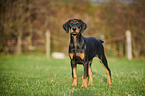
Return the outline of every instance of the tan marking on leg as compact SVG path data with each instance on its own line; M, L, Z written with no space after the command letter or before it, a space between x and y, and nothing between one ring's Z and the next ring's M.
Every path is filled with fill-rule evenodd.
M73 69L73 76L72 80L73 78L72 86L78 87L77 86L77 68L75 66Z
M82 59L84 59L84 53L76 53L76 56L78 56Z
M88 85L92 86L93 78L92 72L91 69L90 62L89 64L88 73L89 77L89 81Z
M71 59L73 59L73 55L75 54L71 53L69 54Z
M85 88L87 88L88 78L89 77L83 78L82 76L82 86L80 87Z
M110 76L109 71L105 68L107 76L107 85L111 85L111 80ZM105 66L104 65L104 67L105 67Z
M104 67L106 71L107 77L107 85L111 85L112 83L111 82L111 78L109 72L101 60L99 59L102 64Z

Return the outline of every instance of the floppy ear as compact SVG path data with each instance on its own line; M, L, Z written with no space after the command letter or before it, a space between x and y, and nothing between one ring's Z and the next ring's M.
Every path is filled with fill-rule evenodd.
M82 24L81 25L81 29L80 31L82 34L87 27L87 24L85 23L81 20L80 20Z
M64 25L63 23L63 28L66 32L67 34L69 31L69 23L68 25L69 21L67 21Z

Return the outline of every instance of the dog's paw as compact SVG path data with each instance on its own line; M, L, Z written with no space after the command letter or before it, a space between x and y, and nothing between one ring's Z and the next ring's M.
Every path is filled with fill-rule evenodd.
M91 86L93 85L92 82L89 82L88 85Z
M82 85L81 88L87 88L87 85Z
M77 87L77 83L72 83L71 87L72 86L73 87Z
M110 82L106 82L108 83L106 84L111 86L113 84Z

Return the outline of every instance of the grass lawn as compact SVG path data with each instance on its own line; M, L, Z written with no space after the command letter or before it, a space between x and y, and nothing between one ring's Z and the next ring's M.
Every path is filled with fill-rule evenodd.
M144 96L145 94L145 60L141 59L129 61L127 59L115 58L108 58L109 65L111 70L112 70L112 86L110 87L106 85L107 79L106 73L104 68L102 64L100 63L98 59L94 59L92 67L93 75L93 86L88 86L88 88L80 88L82 83L83 66L82 65L78 65L77 73L78 81L78 85L75 89L75 87L71 87L72 80L71 79L71 69L70 62L69 58L61 59L62 60L53 59L49 59L51 60L46 59L44 55L40 54L32 54L30 55L26 54L28 55L14 56L10 56L12 55L5 56L1 55L0 58L0 96L10 95L21 96L34 96L32 95L47 96Z

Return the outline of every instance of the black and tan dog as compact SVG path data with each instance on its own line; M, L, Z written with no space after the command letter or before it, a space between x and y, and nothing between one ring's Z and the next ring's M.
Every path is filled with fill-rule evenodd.
M70 32L70 38L69 51L69 55L71 60L72 74L73 79L72 86L77 86L77 64L83 64L84 68L84 73L82 77L82 86L80 87L86 88L87 86L87 84L91 86L92 86L93 76L92 77L91 67L92 61L95 56L97 56L98 57L105 68L107 75L107 84L110 85L111 85L111 72L108 66L106 58L104 52L104 48L102 44L105 41L98 39L97 39L93 37L83 37L82 35L83 31L87 28L87 26L82 20L78 19L70 19L72 20L68 20L63 26L64 30L68 33ZM88 80L88 76L89 78L89 83Z

